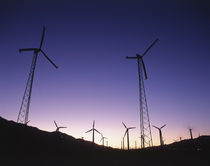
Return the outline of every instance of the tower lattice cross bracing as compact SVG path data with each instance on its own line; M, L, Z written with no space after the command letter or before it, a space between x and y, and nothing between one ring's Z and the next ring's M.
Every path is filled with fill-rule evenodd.
M141 148L145 148L147 146L153 146L152 136L151 131L149 115L148 111L148 107L146 97L145 89L144 85L143 72L146 80L147 79L147 75L146 68L144 63L143 58L145 55L153 46L158 40L157 38L146 50L142 55L138 54L137 53L135 57L125 57L128 59L136 59L137 61L138 69L139 87L139 101L140 119L140 132L141 144Z
M28 119L30 106L31 98L32 89L33 85L34 73L35 71L38 54L41 53L55 68L59 68L55 64L45 53L42 49L42 45L44 40L45 32L45 27L43 27L43 30L40 44L39 48L29 48L19 49L19 53L24 52L32 51L34 53L31 66L30 71L27 82L26 86L22 100L22 101L18 116L17 121L19 123L27 124L29 121Z

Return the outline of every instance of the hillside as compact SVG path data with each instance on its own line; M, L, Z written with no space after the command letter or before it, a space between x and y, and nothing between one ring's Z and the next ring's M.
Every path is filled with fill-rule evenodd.
M200 165L210 161L208 156L210 153L210 136L202 136L192 140L185 140L161 147L154 147L137 150L126 151L112 148L105 148L99 145L93 144L91 142L80 139L76 139L73 137L60 132L46 132L34 127L28 126L4 119L0 117L0 129L1 133L0 140L0 157L1 165L17 165L28 166L39 165L37 166L46 165L85 165L124 165L148 165L155 166L159 165L163 166L168 165Z

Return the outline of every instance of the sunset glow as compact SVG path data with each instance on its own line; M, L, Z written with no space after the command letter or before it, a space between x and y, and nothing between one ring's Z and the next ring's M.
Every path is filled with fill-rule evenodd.
M135 56L137 52L141 55L155 39L160 38L155 46L145 55L144 61L149 79L144 81L151 125L161 126L166 124L162 131L165 144L171 143L177 140L190 138L188 129L193 127L193 137L210 134L209 125L210 109L210 79L209 75L210 67L210 59L209 22L210 10L204 10L205 6L210 6L207 1L196 1L190 2L180 1L168 2L124 0L103 1L40 1L29 1L0 1L0 18L1 22L0 41L1 48L0 63L1 89L0 116L9 120L16 121L30 68L33 52L18 53L19 48L39 47L43 24L46 28L46 32L43 47L46 54L60 67L56 70L40 53L38 57L34 80L29 118L29 125L48 131L55 131L54 119L59 125L68 127L60 131L77 138L82 138L92 141L92 133L84 133L92 127L93 120L95 120L95 128L108 138L108 145L117 148L121 148L121 143L125 130L122 122L137 128L130 131L130 147L135 149L135 140L140 148L138 76L136 61L125 60L125 56ZM159 145L159 132L151 126L154 145ZM95 142L102 145L101 136L95 133Z

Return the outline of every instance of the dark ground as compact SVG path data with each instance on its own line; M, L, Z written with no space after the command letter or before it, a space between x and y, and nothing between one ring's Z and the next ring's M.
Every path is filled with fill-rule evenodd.
M102 165L119 166L125 166L130 165L134 166L138 165L147 166L177 166L181 165L185 166L200 165L205 166L210 166L210 136L201 136L192 140L185 140L161 147L154 147L137 150L126 151L112 148L105 148L87 141L81 140L60 132L48 132L40 130L36 128L16 123L12 121L8 121L0 117L0 129L1 133L0 138L0 165L5 166L21 165L22 166L58 166L81 165L104 166Z

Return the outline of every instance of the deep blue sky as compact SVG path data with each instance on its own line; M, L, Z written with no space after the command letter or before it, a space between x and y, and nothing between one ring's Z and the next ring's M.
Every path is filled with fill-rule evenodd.
M210 134L209 128L210 106L210 79L209 75L210 67L210 21L210 3L204 0L164 1L101 0L95 1L74 0L70 1L47 0L43 1L22 0L18 1L12 0L0 0L0 52L0 86L1 90L0 97L0 116L16 121L28 75L33 54L29 52L18 54L18 48L39 47L43 24L46 28L43 49L52 60L60 67L56 70L40 53L36 70L29 118L30 124L44 130L54 131L53 119L59 124L67 126L63 131L77 138L83 137L91 141L91 134L84 134L86 130L90 129L94 118L96 122L96 128L109 138L109 142L111 146L119 147L121 139L124 133L124 129L121 123L123 121L129 126L137 126L136 130L131 131L131 145L134 145L134 140L139 140L139 117L137 65L135 61L125 59L126 56L133 56L137 53L142 53L157 37L159 40L144 58L149 78L145 82L151 124L159 126L167 124L162 133L166 143L172 142L180 136L188 139L187 127L193 127L196 138L199 134ZM158 144L158 132L152 128L154 143ZM100 143L99 135L95 142Z

